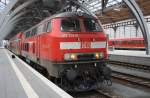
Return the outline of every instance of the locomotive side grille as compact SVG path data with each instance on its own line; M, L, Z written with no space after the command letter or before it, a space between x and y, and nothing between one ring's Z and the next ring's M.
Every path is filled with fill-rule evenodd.
M95 59L95 58L94 54L80 54L77 56L78 60L84 60Z

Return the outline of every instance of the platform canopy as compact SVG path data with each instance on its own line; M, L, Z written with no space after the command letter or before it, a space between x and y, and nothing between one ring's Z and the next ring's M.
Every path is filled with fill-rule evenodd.
M135 18L128 7L124 2L121 1L123 0L109 0L108 4L106 5L106 9L104 6L103 11L103 13L101 13L102 10L101 9L93 8L93 9L91 8L96 14L102 22L103 24L116 22L118 21L122 21L122 20ZM145 16L150 15L150 0L135 0L138 4L142 11L144 15ZM100 0L93 0L96 1L102 1ZM98 6L98 4L94 5L97 6Z

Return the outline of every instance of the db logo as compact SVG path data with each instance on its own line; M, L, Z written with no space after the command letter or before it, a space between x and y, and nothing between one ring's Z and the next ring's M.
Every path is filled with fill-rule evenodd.
M91 48L91 42L81 42L81 48Z

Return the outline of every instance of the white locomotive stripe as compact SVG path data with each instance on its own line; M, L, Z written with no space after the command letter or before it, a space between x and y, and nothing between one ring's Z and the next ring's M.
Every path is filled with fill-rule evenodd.
M106 42L91 42L91 48L106 48Z
M55 92L54 94L60 97L57 98L61 97L59 98L74 98L68 94L60 88L53 83L49 80L43 76L38 72L36 71L27 64L20 59L21 58L16 57L17 61L18 60L26 67L35 75L39 78L40 78L42 82L44 82L47 86L51 88L52 91ZM34 97L33 96L33 98L34 98Z
M39 98L39 97L33 89L24 76L16 65L10 57L6 51L5 49L5 52L8 58L11 63L12 67L14 70L23 88L25 92L28 97L29 98Z
M81 43L79 42L60 42L60 49L80 49Z
M60 49L81 49L82 47L81 46L81 42L60 42ZM87 48L106 48L106 42L102 42L98 41L99 42L90 42L90 47Z

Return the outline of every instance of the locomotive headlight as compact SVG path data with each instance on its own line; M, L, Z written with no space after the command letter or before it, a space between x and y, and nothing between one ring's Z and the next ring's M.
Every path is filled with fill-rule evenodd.
M104 53L102 51L100 54L100 58L104 58Z
M77 55L75 54L67 53L64 55L64 59L67 60L76 60L77 59Z
M64 55L64 59L66 60L70 60L70 53L69 55L68 53Z
M96 59L100 59L100 54L99 53L95 53L95 57Z
M95 53L95 58L98 59L103 58L104 57L104 53L102 52L100 53Z
M74 54L71 54L70 57L72 60L76 60L77 58L78 57Z

